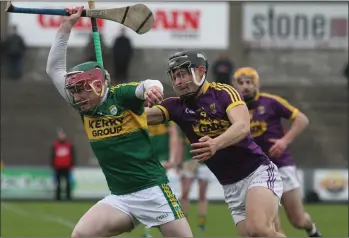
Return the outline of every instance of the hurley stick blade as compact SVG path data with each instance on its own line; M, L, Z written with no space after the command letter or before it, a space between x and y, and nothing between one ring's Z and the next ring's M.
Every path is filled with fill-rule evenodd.
M152 12L146 5L142 4L136 4L136 5L118 8L106 9L84 9L81 15L83 17L99 18L103 19L117 22L131 29L139 34L143 34L149 31L152 27L154 23L154 17ZM7 3L7 7L5 11L11 13L33 14L56 15L62 15L60 16L70 15L63 9L39 8L34 8L16 7L9 1Z
M86 16L90 17L101 18L108 20L115 21L131 29L139 34L143 34L149 31L152 27L154 23L154 17L152 12L146 5L142 4L138 4L126 7L100 10L102 9L87 10Z

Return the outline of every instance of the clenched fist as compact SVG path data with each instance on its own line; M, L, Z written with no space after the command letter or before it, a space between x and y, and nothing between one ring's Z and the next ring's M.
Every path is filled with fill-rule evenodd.
M146 101L146 106L150 108L155 105L160 104L164 97L164 95L160 87L156 86L154 86L150 88L144 93L145 103Z

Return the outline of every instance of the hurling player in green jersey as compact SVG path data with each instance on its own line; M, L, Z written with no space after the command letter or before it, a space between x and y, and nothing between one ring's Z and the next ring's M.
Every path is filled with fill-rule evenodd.
M88 62L80 64L67 71L66 66L66 53L70 32L79 19L84 7L73 7L65 10L72 15L63 17L48 57L47 72L62 97L76 108L79 113L93 151L105 176L111 194L107 196L96 204L82 217L73 230L72 237L105 237L114 236L130 231L141 222L148 227L157 227L165 237L192 237L192 232L184 215L179 202L169 186L166 171L159 162L151 144L147 129L147 121L144 109L144 103L151 107L163 100L163 86L158 80L147 80L136 83L121 84L114 86L109 85L105 69L98 62Z
M178 130L176 125L172 122L166 122L166 123L150 126L148 126L148 131L150 138L151 142L160 162L167 171L167 175L172 189L175 195L178 196L179 190L179 177L177 167L178 163L177 162L179 154L178 153L178 144L180 141ZM149 228L145 228L144 237L152 237L151 233Z

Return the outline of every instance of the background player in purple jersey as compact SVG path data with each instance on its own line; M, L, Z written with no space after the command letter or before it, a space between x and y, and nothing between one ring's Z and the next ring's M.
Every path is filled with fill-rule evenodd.
M187 136L193 148L194 159L201 163L205 163L222 185L225 193L225 200L239 232L242 236L259 237L284 237L284 235L276 232L274 228L274 221L277 216L279 203L282 192L282 181L278 174L277 168L268 158L253 140L250 134L249 112L247 107L237 91L229 85L223 84L209 83L206 79L208 64L205 55L195 52L180 52L170 57L168 64L168 73L175 91L180 97L166 99L159 105L146 109L148 124L157 124L170 119L175 122Z
M287 147L307 126L309 122L307 117L301 112L281 97L265 93L260 92L259 76L256 70L252 68L246 67L237 70L234 74L234 78L233 82L235 87L244 97L250 112L251 126L251 131L255 141L278 167L280 175L283 181L283 191L282 202L289 220L295 228L304 229L310 237L321 237L310 217L304 210L301 196L300 185L297 174L297 170L293 159L288 151ZM292 125L289 131L285 134L281 121L284 118L292 121ZM280 219L277 219L276 226L278 231L281 231Z

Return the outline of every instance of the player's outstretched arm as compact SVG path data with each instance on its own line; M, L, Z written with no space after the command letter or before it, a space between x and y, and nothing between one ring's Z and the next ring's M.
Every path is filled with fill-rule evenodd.
M232 125L222 134L214 139L217 146L217 150L222 149L237 143L239 142L248 136L250 132L250 117L248 109L246 105L238 105L236 106L231 108L227 110L227 114L230 121Z
M287 143L288 144L292 143L297 136L302 133L309 123L309 120L307 116L303 113L299 111L298 111L292 123L291 127L288 131L284 136L283 138Z
M153 108L146 107L145 110L147 118L147 121L148 125L155 125L163 123L166 121L165 115L163 113L158 107L151 107Z
M49 76L53 82L60 94L67 100L67 96L64 89L65 87L66 62L66 56L67 46L71 30L74 25L80 17L83 7L79 7L81 8L65 9L69 12L74 14L70 16L62 18L62 22L59 28L55 37L54 42L51 47L48 58L46 67L46 71Z

